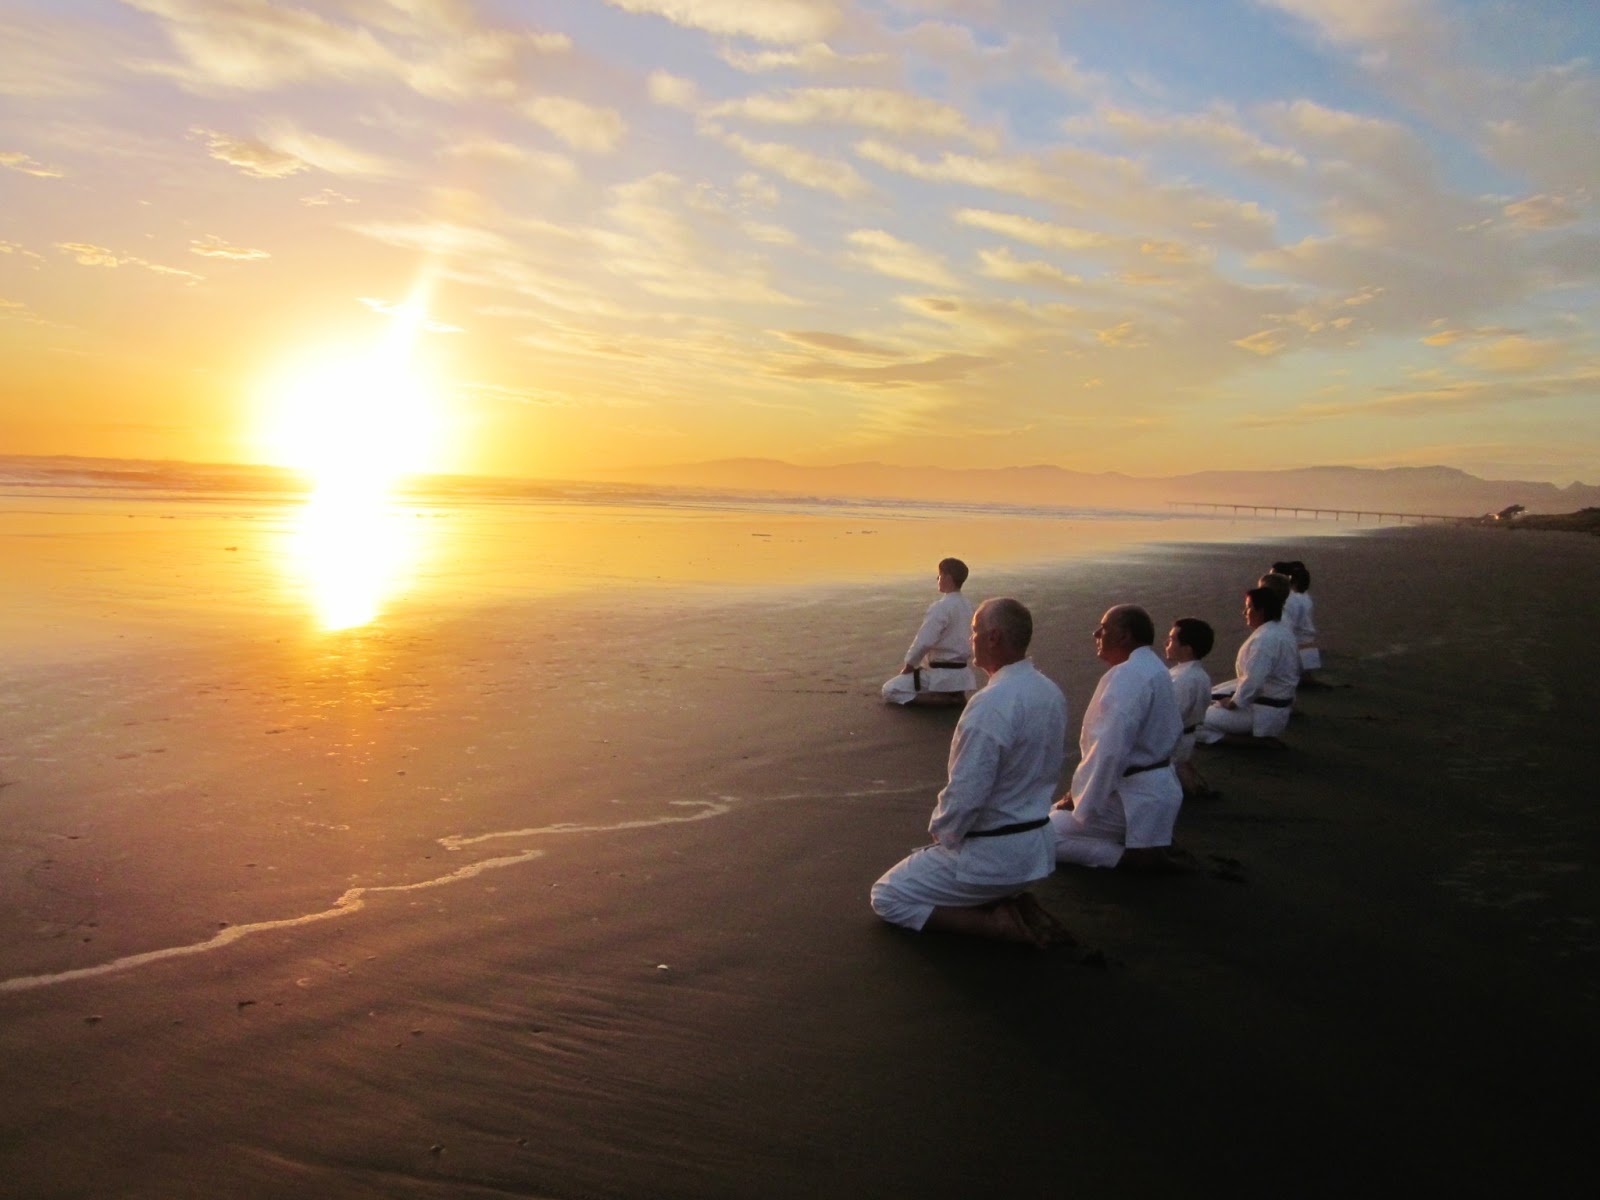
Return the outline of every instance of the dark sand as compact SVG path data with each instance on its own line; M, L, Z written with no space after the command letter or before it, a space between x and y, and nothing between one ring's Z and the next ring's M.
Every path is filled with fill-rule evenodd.
M1434 528L1308 542L1152 550L1111 565L974 577L974 598L1010 591L1035 607L1037 663L1065 687L1076 724L1098 673L1089 632L1110 602L1144 602L1159 622L1192 612L1219 626L1212 677L1230 675L1241 590L1276 557L1309 561L1332 688L1305 694L1281 753L1202 749L1202 767L1224 798L1184 810L1177 839L1199 869L1163 879L1064 869L1036 890L1083 947L1043 952L904 933L879 924L865 902L873 878L924 837L955 714L890 710L876 700L931 592L926 585L793 592L769 603L686 604L665 595L601 613L564 601L349 634L336 656L269 639L10 677L0 801L0 1193L22 1197L807 1197L1483 1193L1586 1194L1596 1093L1597 861L1592 715L1599 662L1600 543L1586 536ZM231 943L79 977L49 978L271 922Z

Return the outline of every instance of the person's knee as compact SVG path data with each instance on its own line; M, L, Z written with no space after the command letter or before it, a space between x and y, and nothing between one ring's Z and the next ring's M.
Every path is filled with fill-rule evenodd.
M919 930L927 918L928 912L925 906L918 905L912 902L890 884L881 879L873 885L870 894L870 901L873 912L880 918L891 924L915 930Z

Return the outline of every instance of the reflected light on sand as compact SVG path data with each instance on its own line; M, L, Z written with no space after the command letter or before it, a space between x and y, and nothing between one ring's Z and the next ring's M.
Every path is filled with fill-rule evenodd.
M405 588L415 573L422 551L423 534L415 515L395 508L381 488L319 487L299 512L291 543L293 560L320 627L330 631L366 625L379 615L384 604Z

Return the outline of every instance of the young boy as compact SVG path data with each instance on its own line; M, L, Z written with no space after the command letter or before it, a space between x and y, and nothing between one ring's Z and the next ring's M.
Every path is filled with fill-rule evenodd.
M1176 693L1184 731L1171 756L1186 800L1213 798L1216 794L1202 779L1192 760L1196 730L1204 721L1206 711L1211 702L1211 679L1200 661L1213 647L1215 639L1212 627L1200 618L1185 617L1175 620L1165 643L1165 656L1172 665L1169 670Z
M956 558L945 558L938 563L937 585L941 597L931 605L909 649L901 672L882 685L882 696L886 702L902 704L934 702L961 703L977 684L968 662L973 608L960 591L969 574L967 564Z

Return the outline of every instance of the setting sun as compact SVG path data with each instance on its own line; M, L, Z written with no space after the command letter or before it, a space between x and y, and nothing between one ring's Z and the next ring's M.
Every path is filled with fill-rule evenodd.
M313 482L319 495L382 496L400 477L440 469L439 451L444 424L434 384L412 354L415 336L424 319L422 305L414 300L397 311L389 335L370 352L313 354L288 367L263 387L262 450L274 463L304 472Z

